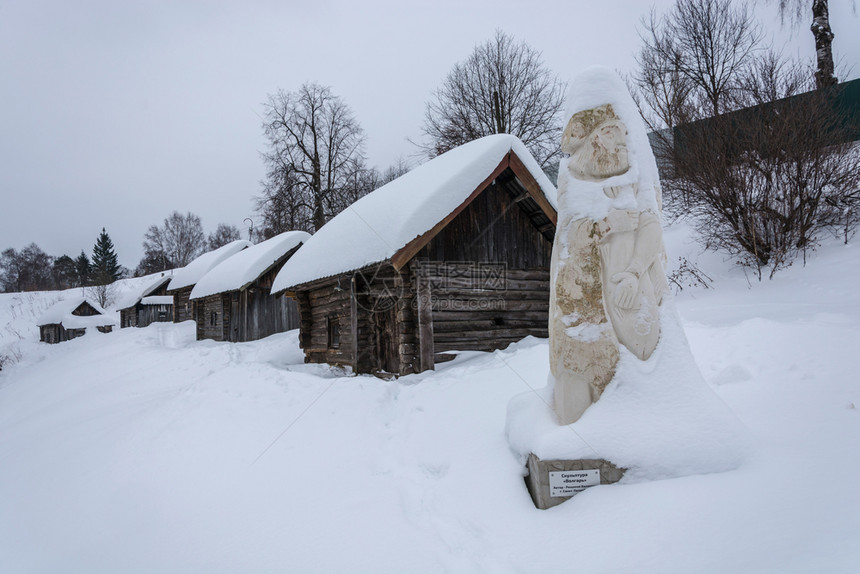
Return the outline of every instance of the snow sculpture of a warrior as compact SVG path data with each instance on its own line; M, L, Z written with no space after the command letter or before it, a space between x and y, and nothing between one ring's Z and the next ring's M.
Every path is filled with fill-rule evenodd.
M660 219L660 189L653 158L643 147L644 126L636 124L633 138L627 125L639 118L626 118L627 124L617 114L611 101L595 105L595 93L618 95L617 76L590 78L591 85L573 86L574 101L569 102L569 119L562 137L562 151L570 156L561 161L558 184L559 217L552 258L549 335L551 376L554 383L554 405L560 424L569 424L576 421L591 404L597 401L615 374L622 347L643 362L654 352L660 338L660 305L668 287L663 265L665 260Z

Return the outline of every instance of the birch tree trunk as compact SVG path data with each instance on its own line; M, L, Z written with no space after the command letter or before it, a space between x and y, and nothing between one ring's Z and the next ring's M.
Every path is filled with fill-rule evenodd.
M837 84L837 79L834 74L834 66L832 48L833 34L830 26L828 4L828 0L813 0L812 5L813 20L811 28L815 41L817 64L817 70L815 74L816 84L819 89Z

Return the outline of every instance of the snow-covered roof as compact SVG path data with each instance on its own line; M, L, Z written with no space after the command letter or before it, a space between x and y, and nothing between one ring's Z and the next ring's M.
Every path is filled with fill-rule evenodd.
M60 324L67 329L77 329L102 326L115 325L117 321L106 315L107 311L94 301L85 297L75 297L69 299L65 299L58 302L44 312L36 322L39 327L52 324ZM73 315L73 311L86 302L97 311L100 315L84 316Z
M158 279L154 282L141 293L141 298L147 297L157 290L163 285L171 280L171 276L165 276Z
M141 298L140 303L144 305L173 305L173 297L168 295L165 296L149 296Z
M226 292L243 289L269 270L274 264L280 260L291 250L308 240L312 236L304 231L289 231L278 235L238 253L220 263L198 280L191 293L190 298L195 299Z
M550 205L556 209L556 189L522 142L513 135L497 134L473 141L446 152L358 200L327 223L287 262L276 278L272 291L278 292L300 284L361 268L388 259L409 243L430 230L464 203L512 151L520 160L539 186Z
M183 268L176 270L172 279L168 286L168 291L175 290L194 285L207 273L221 262L244 249L251 247L252 243L246 240L236 240L225 245L219 248L201 255Z
M171 281L172 277L168 275L156 279L155 281L151 283L138 293L130 296L126 295L116 307L118 309L126 309L135 306L145 298L148 298L150 294L156 291L166 283Z

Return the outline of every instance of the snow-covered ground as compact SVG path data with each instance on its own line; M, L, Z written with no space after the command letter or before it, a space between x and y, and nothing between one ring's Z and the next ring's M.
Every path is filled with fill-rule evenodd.
M32 320L62 294L0 294L0 351L12 349L20 359L0 372L0 573L348 572L855 572L860 558L860 247L835 243L816 252L805 268L798 264L759 284L714 254L698 254L685 227L667 232L671 260L689 254L713 280L713 289L685 289L676 298L697 363L709 384L750 429L755 449L744 465L731 472L596 487L549 511L535 510L525 489L520 468L505 439L506 408L511 397L546 383L547 341L530 338L496 353L467 352L435 371L388 381L303 362L295 331L247 344L196 342L191 323L96 333L59 345L41 345Z

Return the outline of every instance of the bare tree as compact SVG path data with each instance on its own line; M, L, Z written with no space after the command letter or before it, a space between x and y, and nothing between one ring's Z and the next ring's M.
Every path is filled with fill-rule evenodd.
M664 59L665 49L652 49L656 45L664 45L669 42L669 31L654 29L653 13L649 31L650 38L645 40L646 44L636 56L638 68L636 73L626 78L630 90L649 129L653 131L664 130L693 120L697 114L690 95L694 89L694 82L682 73L680 69Z
M106 308L115 302L118 289L116 283L103 284L93 285L85 288L86 296L96 301L101 307Z
M772 274L815 245L824 232L840 230L847 238L856 226L860 202L857 187L860 182L860 151L851 147L849 134L856 129L856 121L839 110L837 88L816 91L806 68L759 47L760 30L745 8L735 8L729 0L679 0L666 16L660 19L653 13L644 26L643 47L637 58L641 68L628 79L645 118L656 132L652 140L660 165L673 168L662 175L667 210L691 218L708 247L726 250L761 273L768 266Z
M729 0L677 0L665 15L659 15L653 10L642 22L640 30L642 46L636 56L638 69L627 78L631 92L651 133L652 146L664 177L671 176L675 163L674 127L730 111L742 106L740 99L742 78L748 75L760 47L762 35L759 27L745 6L737 7ZM675 217L687 213L687 187L664 185L666 211Z
M160 251L146 251L133 272L133 277L139 277L171 269L174 267L165 253Z
M455 65L426 107L423 131L431 142L427 150L431 157L475 139L497 133L511 133L522 140L543 168L559 158L559 144L562 127L559 115L562 109L564 86L543 64L540 53L525 43L515 41L514 37L497 30L493 39L477 46L465 61Z
M318 230L327 221L346 207L362 192L356 190L354 184L359 173L365 169L364 140L363 132L348 106L327 87L312 83L305 84L295 92L279 91L269 96L265 109L263 128L268 141L268 150L263 156L267 169L267 176L263 184L263 194L257 200L257 208L267 227L273 230L286 226L290 229Z
M145 254L139 269L145 260L150 262L148 273L176 267L183 267L200 254L206 247L206 239L199 216L189 212L183 215L175 211L163 220L163 226L152 225L148 228L144 236L143 247ZM155 268L160 260L162 269Z
M270 171L266 180L261 183L263 189L260 196L255 197L255 209L262 220L260 225L255 227L254 234L256 241L264 240L286 231L295 230L314 231L313 222L313 212L307 199L308 190L299 184L293 172L287 170L274 167Z
M379 187L397 179L412 170L411 164L401 156L396 159L395 162L379 174L379 180L374 188Z
M860 150L852 146L849 135L856 126L856 121L839 112L836 90L816 90L805 68L771 54L760 59L739 84L742 90L741 101L750 105L741 110L684 126L677 130L675 161L677 178L666 181L665 186L681 192L674 195L685 198L684 206L709 246L728 250L760 273L769 266L771 275L816 244L824 232L844 232L846 240L860 219Z
M241 239L241 232L236 226L224 223L219 223L215 231L209 234L207 242L207 246L209 250L214 250L233 241Z
M720 114L738 108L737 81L751 66L756 52L761 48L762 32L745 5L735 5L729 0L677 0L667 14L659 18L653 10L640 33L644 45L636 58L641 70L634 77L634 84L644 87L649 95L647 103L654 106L652 110L669 128L679 121L684 122ZM660 91L652 92L652 87L657 87Z
M13 248L5 249L0 256L0 284L4 292L15 292L45 290L54 288L54 280L51 272L54 259L35 244L31 243L20 251Z

